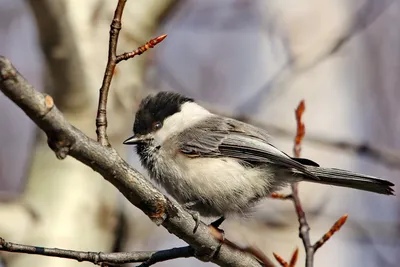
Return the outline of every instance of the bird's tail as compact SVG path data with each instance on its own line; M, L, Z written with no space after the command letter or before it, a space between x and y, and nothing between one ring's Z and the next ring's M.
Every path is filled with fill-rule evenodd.
M344 170L332 168L324 168L312 166L307 166L307 170L314 174L318 179L313 178L309 177L304 177L305 181L331 185L337 186L346 187L388 195L394 195L394 189L392 188L394 184L386 180L379 179L375 177L356 173Z

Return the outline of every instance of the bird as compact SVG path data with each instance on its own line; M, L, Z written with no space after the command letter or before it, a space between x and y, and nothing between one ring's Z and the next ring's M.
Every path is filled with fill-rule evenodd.
M136 113L133 125L134 135L125 140L123 144L136 146L136 152L142 165L148 172L151 179L161 186L175 199L189 211L194 214L206 217L220 217L211 224L217 228L230 214L243 214L250 210L256 203L288 185L299 182L310 182L357 189L385 195L394 195L393 182L371 176L335 168L325 168L309 159L291 157L270 143L270 137L265 130L241 121L215 114L198 104L194 99L175 92L162 91L148 96L142 100Z

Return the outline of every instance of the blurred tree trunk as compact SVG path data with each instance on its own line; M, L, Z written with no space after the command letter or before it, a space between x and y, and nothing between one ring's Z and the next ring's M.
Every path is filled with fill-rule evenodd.
M0 204L0 218L8 218L0 223L0 235L16 242L33 245L95 251L110 251L116 239L115 233L120 211L117 191L92 170L71 158L59 161L48 147L44 135L38 133L26 187L20 201ZM76 0L33 0L29 2L36 19L42 48L46 64L46 82L45 91L54 96L56 104L71 122L75 126L91 137L95 139L95 119L98 97L107 57L109 27L117 1L93 0L80 1ZM134 111L143 94L143 75L148 53L143 56L130 60L119 65L111 87L108 106L109 136L111 144L119 151L123 153L121 142L130 132ZM127 2L124 14L118 49L119 53L133 50L153 37L160 21L175 0L139 0ZM7 258L10 266L83 266L84 263L54 258L33 256L20 254Z

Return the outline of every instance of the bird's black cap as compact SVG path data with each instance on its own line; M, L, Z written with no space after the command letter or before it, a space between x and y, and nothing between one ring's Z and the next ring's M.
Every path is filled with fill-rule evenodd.
M162 122L168 117L180 111L183 103L195 101L192 99L177 93L164 91L158 93L154 95L150 95L143 99L136 114L133 129L134 133L137 134L144 135L149 133L152 131L153 123L158 122Z

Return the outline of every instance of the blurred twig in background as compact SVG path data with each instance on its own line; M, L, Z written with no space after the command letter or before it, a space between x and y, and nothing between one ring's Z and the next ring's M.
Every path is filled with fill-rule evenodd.
M283 29L280 32L283 43L285 43L285 48L288 54L288 60L261 88L256 91L257 93L237 108L240 110L249 110L253 113L261 106L260 103L265 99L264 96L268 94L268 101L272 101L276 97L283 94L293 80L300 74L311 69L331 56L336 53L355 36L364 30L374 22L394 1L390 0L374 1L376 0L367 0L365 4L352 16L350 24L345 30L332 38L329 43L325 43L323 48L320 50L310 49L305 53L310 54L305 61L304 53L297 54L293 50L288 42Z

